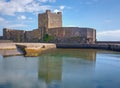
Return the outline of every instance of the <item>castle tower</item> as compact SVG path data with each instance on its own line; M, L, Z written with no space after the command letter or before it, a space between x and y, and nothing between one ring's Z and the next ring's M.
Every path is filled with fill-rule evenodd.
M50 10L46 10L46 12L41 14L38 14L38 29L45 28L46 33L47 32L49 28L63 27L62 26L62 13L60 12L55 13L51 13L51 11Z

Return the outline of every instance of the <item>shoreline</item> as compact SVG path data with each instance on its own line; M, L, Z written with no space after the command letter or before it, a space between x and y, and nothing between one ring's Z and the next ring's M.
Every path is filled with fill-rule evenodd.
M66 49L72 49L70 48L79 49L95 49L104 50L115 51L120 52L120 44L106 44L108 43L102 44L96 44L98 43L94 44L73 44L61 43L57 44L51 43L0 43L0 53L1 55L6 57L7 56L11 56L22 55L30 57L38 56L48 50L57 48Z

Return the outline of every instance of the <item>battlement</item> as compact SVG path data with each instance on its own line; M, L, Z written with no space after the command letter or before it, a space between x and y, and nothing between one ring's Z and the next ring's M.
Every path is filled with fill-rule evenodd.
M62 12L58 12L56 13L62 15Z
M52 13L53 15L55 13L50 12L52 11L50 10L46 10L46 14ZM55 14L59 14L60 14L61 16L62 12L58 12L56 13Z
M5 28L3 28L3 32L6 31L11 31L11 29Z
M51 13L51 10L46 10L47 15L49 13Z

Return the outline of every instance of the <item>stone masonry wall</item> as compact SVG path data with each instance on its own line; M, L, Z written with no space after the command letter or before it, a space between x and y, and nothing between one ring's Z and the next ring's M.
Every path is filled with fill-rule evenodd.
M88 43L95 42L96 42L96 30L94 29L89 29L91 28L87 29L87 41Z
M46 13L42 13L44 14L38 14L38 29L42 27L43 29L43 27L48 28L48 18Z
M9 40L13 40L15 42L24 42L25 40L24 39L24 35L25 31L21 30L13 30L5 28L3 30L3 35L4 39Z
M51 42L62 43L95 43L95 41L93 41L93 40L95 36L94 32L92 31L95 29L90 28L86 28L72 27L61 27L59 28L52 28L48 30L48 33L49 35L54 37L54 40L49 41ZM90 39L92 40L89 40Z
M48 34L50 37L51 35L53 39L52 39L49 41L47 42L60 43L95 43L96 37L96 31L94 29L88 28L71 27L60 27L58 28L51 28L48 30ZM8 29L4 29L4 39L9 40L13 40L15 42L40 42L43 38L45 33L42 32L44 32L43 29L35 29L31 31L15 30Z
M46 13L40 14L38 16L38 28L39 28L43 27L41 28L45 27L46 28L46 32L47 32L49 27L50 28L62 27L62 13L61 12L55 13L51 13L51 11L50 10L46 10Z
M25 42L39 42L41 38L41 30L40 29L36 29L31 31L26 31L25 34Z
M48 28L51 28L62 27L62 13L60 12L56 13L48 13Z
M3 30L4 34L3 35L5 36L3 36L5 40L13 40L15 42L39 42L41 38L41 30L39 29L37 29L30 31L17 30L7 29L6 28Z

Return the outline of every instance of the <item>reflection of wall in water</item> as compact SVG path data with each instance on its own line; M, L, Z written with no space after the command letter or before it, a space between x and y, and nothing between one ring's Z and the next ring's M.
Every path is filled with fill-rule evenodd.
M62 72L62 59L57 57L57 58L54 56L42 56L39 62L39 68L38 66L39 69L38 74L38 78L42 79L49 83L49 82L54 81L60 81L61 80Z
M95 72L96 62L95 64L96 58L96 50L79 49L67 49L69 50L65 49L67 50L61 50L59 51L60 55L64 54L65 59L63 58L64 65L63 66L63 71L62 78L63 88L90 88L88 87L92 88L96 88L92 85L90 84L92 84L91 81L95 76ZM62 51L64 52L61 52Z
M96 61L96 51L86 51L82 50L84 51L80 54L80 57L88 60L95 61Z
M80 58L92 61L95 61L96 59L96 55L97 51L96 50L86 49L56 49L56 51L54 51L53 55L61 56L66 57L71 57Z

